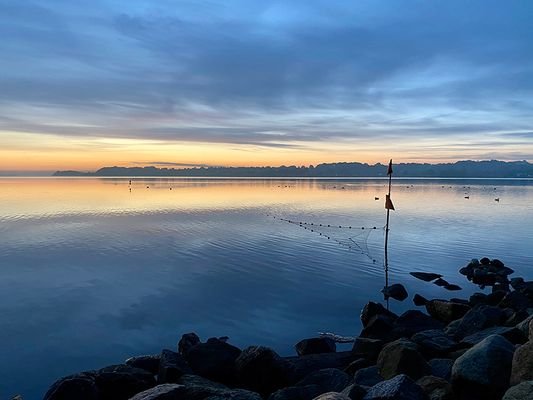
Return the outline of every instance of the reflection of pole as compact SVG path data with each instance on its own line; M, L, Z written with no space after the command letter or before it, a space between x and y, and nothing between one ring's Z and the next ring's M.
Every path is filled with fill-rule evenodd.
M392 172L392 158L389 164L387 175L388 174L389 178L388 193L386 197L385 207L387 211L386 221L385 236L384 252L385 284L385 288L388 288L389 284L388 273L388 239L389 231L390 209L394 210L394 207L390 195L391 197ZM389 303L387 295L386 297L387 305L387 310L389 307Z

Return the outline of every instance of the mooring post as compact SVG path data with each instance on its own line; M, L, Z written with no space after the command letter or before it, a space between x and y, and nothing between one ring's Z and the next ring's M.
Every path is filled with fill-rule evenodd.
M390 210L394 210L394 207L390 195L391 197L392 172L393 174L392 163L392 158L389 163L388 169L387 173L389 178L388 193L386 196L385 207L387 211L386 216L385 238L384 251L385 284L385 288L388 288L389 284L388 275L388 244L389 228L390 214ZM387 310L389 307L388 296L385 296L387 303Z

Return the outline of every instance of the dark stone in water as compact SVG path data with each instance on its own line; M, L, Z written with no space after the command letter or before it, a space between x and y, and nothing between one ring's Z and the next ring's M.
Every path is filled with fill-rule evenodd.
M384 294L386 298L392 298L396 300L401 301L405 300L408 296L407 290L405 288L402 284L394 284L389 286L382 289L382 293Z
M418 294L415 294L413 297L413 303L417 306L425 306L428 301L427 299L422 296Z
M463 289L459 286L455 284L449 284L444 286L443 287L447 290L452 291L456 291L461 290Z
M434 273L420 272L410 272L410 275L414 276L416 278L427 282L435 280L442 277L442 275Z
M242 351L236 347L224 342L216 340L210 340L206 343L200 343L191 348L185 356L187 361L194 372L199 375L208 379L223 383L232 384L235 380L235 361Z
M372 318L377 315L385 315L393 319L399 318L398 316L385 308L382 304L373 302L368 302L363 308L361 312L360 318L365 328Z
M481 265L489 265L490 263L490 259L486 257L484 257L479 260L479 261Z
M449 285L449 283L445 280L441 278L438 279L433 282L435 285L443 287Z
M316 354L325 353L336 352L336 344L332 339L328 338L311 338L307 339L303 339L294 346L298 355Z

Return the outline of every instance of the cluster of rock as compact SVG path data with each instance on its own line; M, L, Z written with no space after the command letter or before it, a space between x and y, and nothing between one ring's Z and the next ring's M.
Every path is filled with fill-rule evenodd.
M466 300L417 299L427 312L412 309L398 316L378 303L368 302L361 312L362 330L351 351L337 351L335 342L328 337L304 339L295 346L298 356L282 357L268 347L252 346L242 350L228 343L226 338L212 338L203 343L195 333L183 334L176 351L164 350L160 354L130 358L122 364L68 376L54 383L45 396L45 400L77 399L82 400L262 400L477 400L522 400L533 399L533 291L533 282L516 280L508 285L495 285L491 294L476 293ZM464 268L475 270L487 267L487 273L493 274L494 260L486 264L483 259Z

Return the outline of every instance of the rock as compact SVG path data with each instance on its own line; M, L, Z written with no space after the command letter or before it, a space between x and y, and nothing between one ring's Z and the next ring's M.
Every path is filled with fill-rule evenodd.
M438 286L443 287L449 285L449 283L445 280L441 278L438 279L433 282L433 283Z
M460 339L486 328L500 324L504 317L503 311L499 307L481 305L469 310L463 317L457 327L455 335L456 339Z
M490 259L486 257L484 257L480 259L479 262L482 265L489 265L490 263Z
M183 334L181 338L178 343L177 350L178 348L178 353L184 356L186 355L191 348L195 346L201 342L199 337L196 333L193 332L189 333Z
M531 306L530 300L527 296L522 293L518 291L514 291L508 293L503 297L499 303L499 307L504 308L509 307L516 311L524 310Z
M167 349L164 349L161 354L160 359L159 366L158 379L158 383L177 383L179 378L183 375L192 373L192 370L180 354Z
M440 329L444 328L444 324L425 314L417 310L409 310L404 313L395 321L392 336L396 338L401 337L410 337L414 334L422 331L434 329Z
M384 341L378 339L374 339L361 337L357 337L352 348L352 352L356 358L362 357L370 360L375 361L384 345Z
M496 326L488 328L482 330L466 337L461 340L461 344L468 346L472 346L480 342L489 336L495 334L505 337L509 341L514 344L521 344L525 342L527 338L523 336L522 332L518 329L514 327L508 327Z
M469 299L469 303L472 308L478 305L486 305L487 303L487 295L483 293L478 293L477 293L472 294Z
M387 341L391 340L393 332L394 324L394 319L386 315L374 315L360 333L360 337L367 338L371 338L383 340Z
M201 399L210 400L263 400L259 394L250 391L239 389L234 389L216 393L207 397L200 393L199 392L199 396L193 395L191 396L190 394L185 397L178 399L181 400L197 400Z
M287 387L279 390L271 394L268 398L268 400L309 400L313 399L317 396L319 396L322 392L318 385L309 385L307 386L299 386Z
M368 302L363 308L361 312L360 318L364 328L365 328L372 318L377 315L384 315L389 317L394 320L399 316L391 312L385 308L382 304L373 302Z
M463 289L458 285L454 284L446 284L448 285L444 285L443 288L449 291L458 291Z
M443 330L429 330L420 332L414 335L411 340L417 344L418 344L421 351L430 358L435 357L442 356L456 349L458 344L450 338Z
M426 309L429 315L436 319L446 323L448 323L461 318L471 309L468 305L452 302L444 300L430 300L426 305Z
M223 389L228 390L230 389L226 386L217 382L214 382L200 376L191 374L187 374L181 376L178 381L179 384L188 387L194 386L203 387L209 387L215 389Z
M363 358L359 358L349 364L348 366L344 368L344 372L352 376L360 369L368 367L372 365L373 365L373 363L367 359Z
M487 304L491 306L497 306L507 294L507 291L498 290L494 291L487 295Z
M507 326L515 326L529 317L529 313L525 310L521 310L515 312L506 320L504 325Z
M315 354L336 352L336 345L334 341L329 338L314 338L304 339L297 343L295 347L297 354L301 356L302 355Z
M405 374L413 379L417 379L431 372L428 364L419 352L416 344L410 341L404 339L400 339L388 344L383 348L378 357L377 364L381 376L385 379L389 379L400 374Z
M129 358L125 361L125 364L137 368L143 369L155 375L159 372L160 355L145 355L141 356L137 356Z
M174 384L162 384L149 389L148 389L133 396L130 400L174 400L180 396L183 396L184 388L182 385Z
M396 300L401 301L405 300L408 296L408 295L407 291L403 285L398 283L399 284L394 284L389 286L382 289L382 293L384 294L385 298L392 298Z
M528 342L517 348L514 354L512 361L512 370L510 380L510 385L515 385L521 382L526 381L533 380L533 342Z
M533 400L533 381L525 381L521 383L508 389L504 396L501 400Z
M413 297L413 303L417 306L423 306L427 304L428 300L422 296L418 294L415 294Z
M379 374L379 370L377 366L373 366L371 367L363 368L357 371L354 376L354 383L362 386L366 386L371 387L382 381L383 381L383 377Z
M467 352L469 348L465 347L451 352L447 355L447 357L455 361L457 359Z
M147 371L142 369L132 367L128 365L123 364L105 367L97 371L95 377L100 394L99 400L126 400L138 393L153 387L157 384L153 375Z
M289 383L289 365L275 352L269 348L261 346L250 346L241 352L235 363L238 380L244 387L265 395L287 386Z
M238 348L219 340L212 340L205 343L200 343L189 349L185 357L189 365L196 374L211 380L223 383L232 383L236 380L235 373L235 361L241 352Z
M430 366L431 370L431 375L437 377L442 378L450 382L451 376L451 372L454 360L450 359L443 359L435 358L428 362Z
M345 395L347 397L352 400L362 400L366 394L367 393L367 389L359 385L355 384L351 384L342 391L341 394Z
M410 275L414 276L416 278L427 282L437 280L435 279L442 278L442 275L434 273L420 272L410 272Z
M533 320L533 315L531 315L518 324L517 323L516 328L520 330L525 336L529 336L530 341L532 338L530 334L530 329L529 329L531 321Z
M355 358L351 351L344 351L346 352L326 353L294 357L284 357L283 360L287 363L289 371L290 381L292 383L298 382L311 373L322 369L331 368L343 369L349 365Z
M444 332L449 336L453 338L455 338L457 334L458 328L461 323L461 320L456 320L451 322L444 328Z
M340 393L332 392L328 393L326 393L319 396L312 400L350 400L350 398Z
M518 290L522 287L524 283L524 279L521 277L517 277L515 278L511 278L510 280L510 284L513 289Z
M500 399L509 385L509 380L513 358L514 346L506 339L498 335L491 335L467 351L456 360L452 368L452 381L454 389L461 399L482 399L487 400L496 399Z
M369 390L363 399L366 400L427 400L428 398L424 392L412 379L405 375L399 375L395 377L377 384Z
M338 369L332 368L328 368L311 373L302 380L295 386L302 386L315 385L319 386L321 393L330 392L340 392L344 389L351 383L352 379L348 374Z
M454 400L452 385L444 379L438 377L432 376L426 376L419 379L416 383L426 393L430 400Z
M100 394L96 382L94 372L84 372L77 374L68 376L60 379L53 384L46 393L43 400L69 400L73 399L80 400L100 400Z

